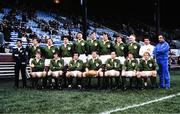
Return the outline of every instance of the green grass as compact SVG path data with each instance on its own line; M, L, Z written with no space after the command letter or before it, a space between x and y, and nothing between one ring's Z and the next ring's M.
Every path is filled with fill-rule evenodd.
M123 114L124 114L128 113L126 114L133 113L142 114L146 113L150 114L154 113L159 114L172 113L170 114L174 113L172 114L177 113L175 114L180 113L180 96L177 97L173 97L175 98L165 100L160 102L155 103L143 106L144 107L139 107L131 109L130 109L123 111ZM121 112L118 112L112 114L116 114L117 113L117 114Z
M114 90L116 91L108 90L107 91L103 90L100 91L98 90L83 91L73 90L53 91L43 90L44 91L29 89L16 89L12 87L13 83L12 81L0 81L0 113L97 113L117 108L121 108L125 107L129 105L136 104L144 102L172 94L180 92L180 71L171 71L171 89L169 90L159 89L138 91L134 90L129 90L124 92L120 90ZM123 113L176 113L180 113L180 97L174 97L174 98L147 105L140 107L123 111ZM115 113L121 113L120 111Z

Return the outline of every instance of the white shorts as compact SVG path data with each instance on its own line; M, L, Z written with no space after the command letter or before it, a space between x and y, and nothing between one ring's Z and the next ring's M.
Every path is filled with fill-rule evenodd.
M84 54L80 54L79 59L83 61L83 63L86 63L87 59L87 56Z
M128 77L132 77L136 76L136 72L134 71L122 71L122 76Z
M50 66L50 63L51 59L45 59L45 66Z
M44 77L46 73L47 72L42 71L40 72L31 72L31 76L32 75L36 77Z
M140 73L139 71L139 76L142 77L143 77L156 76L157 72L158 71L141 71Z
M78 71L70 71L70 72L73 77L77 77L79 72L80 73L82 72Z
M102 61L102 64L106 64L104 63L108 60L107 59L111 58L111 55L102 55L98 58Z
M108 76L119 76L120 72L119 74L119 71L113 70L109 70L105 72L105 75Z
M63 57L62 59L64 60L64 64L66 65L70 64L69 63L72 59L72 57Z
M51 75L52 73L52 76L57 77L61 75L62 75L63 71L52 71Z

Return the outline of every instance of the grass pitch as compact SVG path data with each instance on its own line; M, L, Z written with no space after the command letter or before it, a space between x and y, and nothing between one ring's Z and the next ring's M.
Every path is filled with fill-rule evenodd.
M152 90L150 89L139 91L141 90L128 90L124 92L120 90L92 90L88 91L68 90L59 91L43 90L23 89L24 88L17 89L13 88L13 80L0 80L0 113L97 113L118 108L122 108L133 104L137 104L148 101L152 100L180 92L180 71L171 71L171 90L157 89ZM136 114L143 113L180 113L180 96L173 98L140 107L126 110L122 112L115 112L118 113L138 113Z

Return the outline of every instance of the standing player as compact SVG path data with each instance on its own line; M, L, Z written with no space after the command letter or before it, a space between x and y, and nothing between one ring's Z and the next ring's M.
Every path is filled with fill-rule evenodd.
M42 52L42 49L39 45L39 40L36 38L34 38L33 41L33 45L29 47L28 52L29 57L30 59L29 63L31 63L32 58L35 58L36 51Z
M87 48L88 60L93 57L91 55L93 51L99 52L99 42L96 38L96 32L92 32L90 35L90 37L91 39L87 41Z
M65 65L69 64L70 60L72 59L73 51L73 45L69 43L69 36L63 36L62 38L64 42L64 44L59 47L59 52L61 56L65 63Z
M133 35L130 35L129 39L130 43L128 45L128 52L132 53L134 58L139 58L140 57L139 54L140 46L136 41L136 37L133 33Z
M103 36L101 41L100 42L100 50L99 48L100 55L100 59L102 62L102 64L105 64L105 62L107 59L108 58L112 57L110 56L113 46L111 41L109 41L108 36L108 34L107 33L103 33Z
M126 57L125 53L127 52L127 47L125 43L124 44L120 35L117 35L116 38L116 40L114 44L114 48L117 55L117 58L121 61L119 62L124 63L125 59L125 55Z
M140 56L143 57L143 54L146 52L148 52L152 58L153 56L153 54L154 46L150 44L150 40L146 35L144 38L144 44L145 45L141 46L139 53Z
M82 60L83 60L84 64L86 61L86 53L87 55L86 51L87 49L86 45L87 47L86 42L83 38L83 37L82 33L78 32L80 33L77 33L76 37L77 39L74 44L74 52L76 52L80 54L79 58Z
M52 39L49 38L47 41L47 45L43 50L43 54L45 58L45 66L49 66L50 65L50 61L53 57L53 53L54 53L58 50L54 45L53 47L53 43Z

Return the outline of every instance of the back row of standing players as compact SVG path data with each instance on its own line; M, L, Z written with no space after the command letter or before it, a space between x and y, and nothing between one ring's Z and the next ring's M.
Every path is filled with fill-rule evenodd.
M90 40L85 41L82 36L82 33L78 33L76 36L76 40L73 44L69 42L69 36L63 36L64 43L58 48L53 45L52 39L47 39L47 46L43 48L40 47L38 39L33 39L33 45L29 47L28 52L29 50L29 55L30 61L29 63L32 70L31 74L32 78L43 78L49 76L54 77L56 82L55 87L59 87L62 85L58 81L58 77L63 75L63 70L67 65L67 73L65 74L68 79L68 87L72 87L72 77L77 77L77 83L79 88L81 88L81 77L98 77L98 84L100 87L100 78L104 77L103 78L103 82L107 83L108 77L115 77L116 82L116 86L119 86L119 76L121 75L127 77L143 77L152 76L152 78L156 78L156 70L157 66L152 56L154 48L155 47L150 44L150 40L146 37L144 40L145 45L141 47L136 41L136 35L130 35L129 40L130 42L127 44L123 42L121 36L117 35L114 43L108 40L108 34L103 32L102 40L96 40L96 33L92 32L90 36ZM106 71L103 74L102 65L105 64ZM49 67L48 70L49 71L45 70L45 67ZM140 84L141 80L137 82L137 85ZM142 59L139 63L138 61L141 57ZM126 79L123 79L122 82L124 83ZM144 84L147 85L146 79ZM144 72L136 72L138 71L146 71ZM125 84L122 85L125 87ZM44 58L43 60L41 56ZM51 80L50 83L51 85Z
M63 36L64 44L59 47L57 47L53 46L53 41L52 39L48 39L47 42L47 46L44 48L40 47L39 44L39 40L35 38L33 41L33 45L29 47L29 58L35 58L35 53L36 51L40 51L42 52L42 56L46 59L53 59L53 53L58 52L61 57L64 58L70 57L71 58L75 52L80 54L80 59L85 63L87 59L90 59L91 57L92 52L94 51L98 52L99 57L103 59L111 58L110 57L110 55L112 51L115 51L118 57L126 58L129 52L132 53L134 58L140 58L143 56L144 52L149 52L152 58L153 54L154 46L150 44L150 41L148 37L144 38L144 46L141 47L136 41L136 36L134 35L130 35L129 39L129 43L127 44L123 42L121 36L119 35L116 36L116 40L113 42L108 39L108 34L106 33L104 33L101 40L96 39L96 34L97 33L93 32L90 37L91 39L87 41L84 40L82 36L82 33L77 33L76 37L76 41L74 43L70 43L69 40L69 36ZM123 63L125 61L121 60L119 60ZM104 60L103 63L105 62Z

